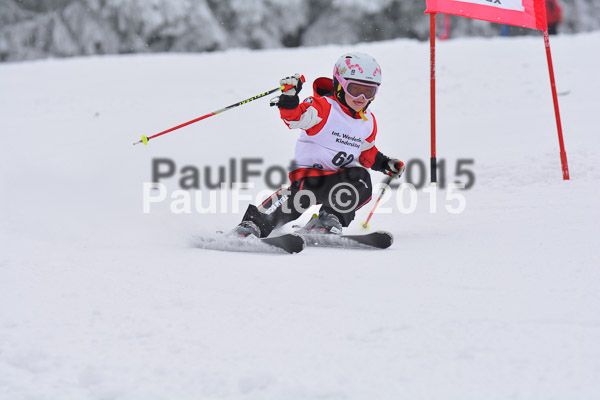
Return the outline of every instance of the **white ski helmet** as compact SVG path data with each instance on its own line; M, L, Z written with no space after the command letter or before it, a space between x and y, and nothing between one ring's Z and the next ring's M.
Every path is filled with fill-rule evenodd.
M358 52L353 52L342 55L337 61L334 67L334 77L344 87L346 83L345 81L349 79L380 85L382 80L381 68L377 61L372 57L366 54Z

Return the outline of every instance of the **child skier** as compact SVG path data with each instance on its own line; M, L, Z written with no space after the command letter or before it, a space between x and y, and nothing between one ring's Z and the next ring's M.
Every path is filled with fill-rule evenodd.
M234 235L266 237L277 227L299 218L312 204L322 204L318 216L314 216L304 228L314 233L342 234L342 227L347 227L354 218L357 210L370 201L372 194L372 186L367 167L399 178L404 170L404 163L396 159L390 159L377 150L375 143L377 128L375 117L367 108L374 99L381 82L381 68L374 58L363 53L347 53L339 58L334 67L333 79L321 77L313 82L314 95L300 103L298 95L303 86L300 74L280 80L281 85L294 86L270 101L272 105L277 105L284 123L291 129L300 129L301 133L296 145L294 162L290 174L291 187L276 192L258 207L250 204L241 222L233 231Z

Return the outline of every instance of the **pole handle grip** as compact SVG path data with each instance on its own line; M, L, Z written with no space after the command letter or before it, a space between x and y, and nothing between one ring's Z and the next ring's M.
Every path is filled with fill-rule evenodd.
M292 89L296 87L293 85L282 85L281 88L281 89L284 93L290 89ZM305 76L303 75L301 75L300 79L303 83L306 82Z

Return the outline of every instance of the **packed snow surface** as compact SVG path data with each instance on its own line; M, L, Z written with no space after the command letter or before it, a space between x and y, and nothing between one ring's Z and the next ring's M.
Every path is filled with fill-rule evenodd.
M139 139L278 86L278 79L300 71L309 81L300 95L309 96L313 79L329 75L336 58L348 50L370 52L383 66L383 86L371 107L378 121L377 147L388 156L429 163L429 44L403 40L360 45L261 51L235 50L212 54L97 57L0 65L0 399L140 399L353 399L595 399L600 391L600 259L598 251L600 160L598 53L599 33L551 38L571 181L562 181L558 141L542 37L451 40L439 43L437 70L438 100L438 157L445 160L446 188L418 189L411 205L410 189L393 190L371 221L371 230L388 230L396 236L392 248L380 251L309 248L297 255L206 250L194 246L194 238L232 229L249 203L262 200L269 192L264 177L268 167L289 165L298 133L287 129L265 97L151 141L148 146L131 144ZM194 200L209 198L205 177L207 167L214 183L222 166L228 180L233 169L239 179L242 160L258 159L250 168L261 173L248 179L255 187L239 192L246 197L235 209L231 191L213 191L219 203L215 213L204 213L176 198L185 166L200 170L200 191L184 191ZM144 209L144 183L151 181L153 159L171 159L176 165L175 177L161 179L167 198ZM449 190L448 183L466 180L467 174L456 175L459 160L475 160L461 166L473 172L476 183L468 190ZM363 208L347 231L355 233L374 203ZM463 212L453 213L461 204L457 193L465 199ZM373 183L381 182L383 175L372 172ZM146 188L147 195L158 196L161 190ZM419 169L411 170L413 181L418 181Z

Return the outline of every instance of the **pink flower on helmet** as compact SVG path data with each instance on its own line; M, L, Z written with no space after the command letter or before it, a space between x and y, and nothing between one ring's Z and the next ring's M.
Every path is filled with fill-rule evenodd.
M363 73L363 69L361 68L359 64L357 64L351 65L351 63L350 59L346 59L346 63L349 68L352 69L356 67L360 71L358 72Z

